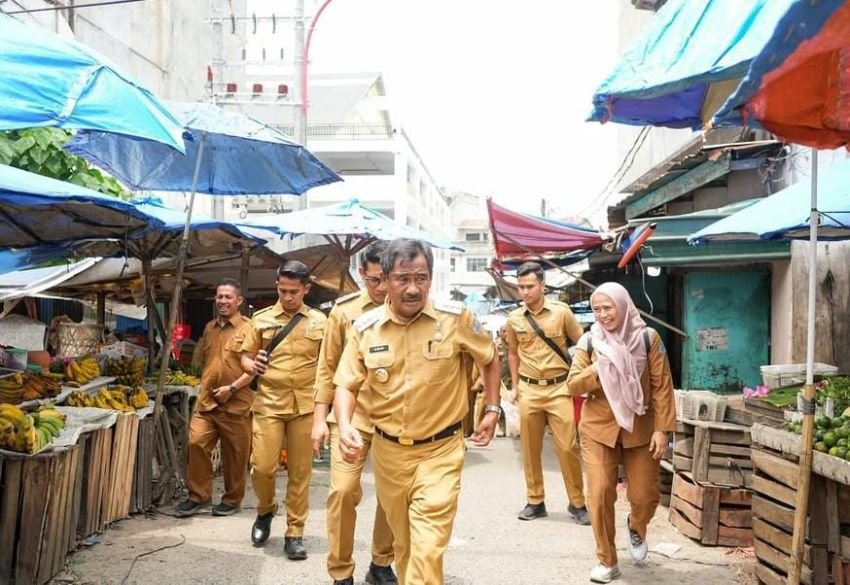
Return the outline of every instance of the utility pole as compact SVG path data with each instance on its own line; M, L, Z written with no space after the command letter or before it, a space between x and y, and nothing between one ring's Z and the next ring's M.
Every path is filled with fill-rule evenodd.
M541 198L540 209L540 213L542 217L546 217L546 200L545 198Z
M223 23L227 10L227 0L210 0L212 35L212 47L213 53L211 65L212 78L210 82L209 94L212 103L216 105L219 93L217 88L220 88L224 78L225 59L224 54L224 38ZM217 196L212 198L212 218L220 220L224 220L224 197Z
M303 146L307 148L307 131L306 108L302 104L303 98L300 77L304 62L305 40L304 11L304 0L295 0L295 16L294 29L295 33L294 62L294 100L297 105L294 109L294 139ZM295 209L307 209L307 197L306 193L295 198Z

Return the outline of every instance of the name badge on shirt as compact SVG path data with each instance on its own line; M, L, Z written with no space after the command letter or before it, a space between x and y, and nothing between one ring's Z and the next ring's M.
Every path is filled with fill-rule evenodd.
M369 346L369 353L371 354L384 352L388 352L389 350L389 346L388 344L385 344L381 345Z

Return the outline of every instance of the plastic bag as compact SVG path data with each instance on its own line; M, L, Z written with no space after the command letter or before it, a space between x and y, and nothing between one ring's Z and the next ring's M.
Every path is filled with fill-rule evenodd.
M505 420L505 433L507 437L519 437L520 433L520 420L519 409L517 404L505 399L501 400L501 408L502 408Z

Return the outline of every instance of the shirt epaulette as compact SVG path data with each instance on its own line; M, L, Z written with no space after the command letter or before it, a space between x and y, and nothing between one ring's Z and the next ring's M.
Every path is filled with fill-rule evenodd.
M458 301L448 301L442 300L440 301L435 301L433 304L434 308L441 311L457 315L459 315L462 313L464 305Z
M358 291L353 292L338 298L335 302L335 305L341 304L349 301L359 297L361 293Z
M253 313L252 317L255 317L265 312L266 312L275 307L275 305L271 305L269 306L258 310Z
M357 331L361 333L379 321L383 314L384 306L380 306L364 313L354 321L354 326Z

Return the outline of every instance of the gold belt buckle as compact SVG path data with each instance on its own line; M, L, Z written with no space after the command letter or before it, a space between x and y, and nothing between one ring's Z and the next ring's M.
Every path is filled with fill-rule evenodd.
M538 380L538 385L542 386L546 386L549 384L548 380L544 379L540 379L542 380Z
M399 437L398 441L400 445L409 446L413 446L414 444L414 439L407 437Z

